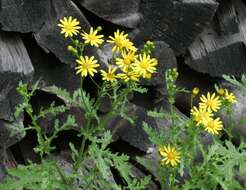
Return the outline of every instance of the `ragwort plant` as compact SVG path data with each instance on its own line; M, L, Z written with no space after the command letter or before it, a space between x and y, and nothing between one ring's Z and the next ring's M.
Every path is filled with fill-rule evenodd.
M35 152L39 154L42 159L40 164L29 163L27 166L19 166L14 169L9 169L8 176L0 186L0 190L41 189L49 190L60 189L80 189L93 190L104 189L121 190L125 189L136 190L145 190L151 178L147 176L141 179L135 179L131 177L131 167L129 163L129 158L126 154L112 153L108 147L117 128L113 128L110 133L108 126L109 121L116 117L121 117L134 124L134 119L128 116L128 97L130 93L137 92L143 93L147 91L138 84L141 79L150 79L156 71L157 59L151 58L150 54L154 47L153 43L147 42L142 50L138 50L123 31L117 30L106 42L112 44L112 57L108 62L107 69L102 69L98 61L94 56L84 55L84 48L87 46L97 48L104 43L104 36L100 34L101 27L95 28L90 28L88 33L82 30L77 19L70 17L61 19L58 25L61 29L61 33L70 43L68 50L74 57L76 64L75 71L81 78L81 83L80 88L71 94L64 89L53 86L48 90L64 100L64 105L58 106L52 103L48 109L42 109L37 113L35 113L30 101L38 87L38 83L34 85L33 89L29 92L27 84L20 83L18 90L24 102L18 106L16 112L16 117L25 111L31 119L31 122L25 130L32 130L36 131L38 144L35 148ZM52 143L61 131L76 128L82 144L78 147L70 143L72 163L71 161L72 172L65 172L59 164L60 163L48 158L56 148ZM56 118L53 131L47 135L42 125L38 122L49 114L55 116L68 110L73 106L79 107L84 112L85 122L83 126L78 126L73 115L68 115L66 122L62 123ZM96 98L92 98L83 88L84 81L87 76L96 86L98 91ZM107 96L111 102L111 110L102 116L98 116L100 105L100 99ZM116 170L122 179L122 184L117 184L114 180L111 171L112 167ZM93 77L96 73L100 73L103 81L101 85L97 84Z
M34 163L30 162L26 165L20 165L16 168L8 169L8 175L0 186L0 190L18 190L26 189L31 190L80 189L93 190L104 189L121 190L125 189L136 190L146 190L150 180L148 176L141 179L133 179L130 174L131 170L129 163L129 158L126 154L112 153L108 147L117 128L113 128L111 132L107 129L109 121L119 116L134 124L134 119L128 116L128 95L134 91L142 93L148 91L139 85L139 79L150 79L156 71L157 59L149 57L155 45L150 42L146 43L142 50L138 50L123 31L117 30L106 42L112 44L112 58L108 60L107 69L103 69L98 61L94 56L84 55L84 49L87 45L98 49L105 41L103 36L100 32L102 27L90 28L88 33L82 30L77 19L70 17L64 17L58 25L63 36L72 43L68 46L68 51L73 54L76 64L75 71L81 78L81 86L71 94L65 90L54 86L47 89L65 101L63 105L57 106L54 102L47 108L42 108L36 114L30 102L39 86L37 82L30 91L26 84L20 83L17 89L24 101L16 109L16 118L25 111L31 119L31 123L22 131L31 130L36 131L38 144L34 149L41 157L41 163ZM194 88L191 93L191 109L189 118L185 118L176 113L174 108L176 93L188 93L187 90L178 88L175 84L178 77L177 69L168 69L165 74L166 85L168 96L169 110L157 109L149 111L148 115L155 118L167 119L171 123L169 128L164 128L157 131L150 127L147 123L143 122L143 127L150 139L157 146L158 163L154 163L151 159L138 158L139 162L152 172L155 167L154 175L159 182L162 190L168 189L173 190L179 189L186 190L192 189L213 190L221 189L230 190L246 188L235 179L236 175L246 176L246 144L242 141L238 147L231 143L232 136L231 132L234 124L230 118L229 126L225 128L217 113L223 110L232 118L232 106L236 101L234 94L225 89L216 86L216 92L209 92L201 96L199 105L193 105L193 99L198 98L199 88ZM76 128L82 144L78 147L70 142L71 156L71 171L65 171L61 164L50 157L56 148L52 142L58 137L59 132ZM66 122L60 122L57 118L54 122L53 131L47 134L39 120L51 115L56 116L75 106L83 110L85 119L83 126L77 125L74 115L68 115ZM86 77L94 83L98 90L96 99L92 97L82 88ZM101 97L108 97L111 102L111 110L103 115L99 115L100 101ZM226 76L226 79L245 90L245 80L238 81L233 77ZM117 170L123 181L119 184L115 182L111 172L112 167ZM214 141L208 145L203 145L201 138L210 135ZM100 73L103 82L99 86L94 79L94 75ZM221 137L222 133L228 138L224 141ZM180 178L186 178L183 182Z
M217 115L218 111L224 111L228 116L228 118L232 118L232 106L236 101L235 95L227 89L216 87L216 92L209 92L199 97L200 101L198 105L193 105L193 100L198 97L199 92L199 88L195 87L191 93L191 103L190 118L185 118L173 111L173 105L175 101L175 95L178 93L188 93L184 89L180 89L174 84L179 74L175 69L171 69L166 72L166 77L168 96L168 100L170 107L169 112L162 109L149 111L148 115L157 118L167 119L172 122L169 128L164 128L158 131L150 127L147 123L143 122L143 126L150 139L157 147L160 158L158 163L155 163L151 160L143 158L138 158L139 162L151 171L153 171L153 166L156 164L155 172L155 176L161 185L162 190L168 189L173 190L179 189L186 190L194 189L209 190L219 190L217 189L230 190L245 189L246 187L237 180L235 176L246 176L246 144L242 139L239 146L232 145L232 129L234 125L231 119L226 129L223 125L222 121ZM202 136L212 136L212 143L206 145L202 143ZM245 88L245 83L236 81L233 76L229 81L238 84L238 87ZM222 135L227 136L226 140L222 139ZM182 178L186 180L183 183Z

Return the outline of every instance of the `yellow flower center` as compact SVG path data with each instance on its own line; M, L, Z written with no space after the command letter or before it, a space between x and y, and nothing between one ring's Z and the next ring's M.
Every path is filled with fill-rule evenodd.
M108 72L107 77L109 80L114 80L115 78L114 74L110 73L109 74Z
M96 36L93 34L89 34L88 37L89 40L92 41L96 40Z
M209 121L207 124L207 128L214 129L215 129L215 126L213 121Z
M149 65L147 61L143 61L140 63L140 67L144 69L148 68L149 66Z
M68 24L67 24L65 25L64 26L64 30L68 31L69 32L74 30L74 27L72 25Z
M118 38L115 38L115 43L117 47L122 47L122 43L123 45L122 40L119 36Z
M128 57L127 56L124 60L124 62L126 65L130 65L131 61L132 60Z
M208 100L207 102L207 106L211 107L212 105L213 107L213 101L212 100Z
M174 153L173 152L169 152L168 154L167 152L167 156L168 160L174 160L176 157Z
M90 70L91 66L90 62L84 62L83 67L88 70L89 68Z
M197 122L199 122L203 120L203 118L202 114L197 114L196 119Z

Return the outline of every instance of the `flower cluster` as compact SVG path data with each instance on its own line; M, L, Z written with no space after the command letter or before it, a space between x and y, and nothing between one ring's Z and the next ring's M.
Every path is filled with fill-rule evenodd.
M218 117L214 117L215 113L219 111L223 105L236 103L236 99L233 93L230 92L226 89L219 89L217 90L218 96L216 93L212 93L208 92L206 96L205 95L201 95L200 100L199 107L193 106L191 110L191 115L196 123L197 127L198 126L202 125L207 132L213 134L219 134L219 133L223 128L223 124L220 118ZM198 88L194 88L192 94L193 92L193 96L197 95L199 91Z
M137 52L139 51L130 40L127 33L126 35L123 31L117 30L113 36L109 36L108 40L105 41L103 35L99 34L101 27L95 29L91 27L88 33L83 30L80 34L79 29L81 29L78 20L70 16L69 18L64 17L63 19L60 19L60 23L58 25L61 29L61 34L71 38L79 33L83 41L80 45L76 44L73 46L70 45L68 49L74 54L76 55L76 61L77 65L76 70L76 74L80 74L82 78L88 76L93 77L98 71L99 65L97 60L92 55L91 57L85 56L84 57L82 53L78 54L83 49L86 44L91 46L98 47L105 42L112 44L112 58L109 63L107 70L100 70L103 81L114 82L118 80L121 80L125 82L132 81L139 81L140 78L150 79L156 71L156 67L158 63L157 59L153 58L149 55L151 52L149 47L146 51ZM148 47L153 46L153 43L149 43Z

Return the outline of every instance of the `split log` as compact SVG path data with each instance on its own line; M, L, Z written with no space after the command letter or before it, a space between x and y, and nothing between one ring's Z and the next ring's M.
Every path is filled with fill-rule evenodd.
M172 0L142 0L140 6L140 13L142 14L143 20L140 24L139 28L135 32L136 36L135 41L139 43L145 40L150 38L156 40L164 41L169 44L174 51L176 55L183 53L186 49L194 40L197 35L203 30L205 26L209 24L213 17L217 8L218 3L213 0L186 0L182 1Z
M222 35L229 35L239 33L239 29L238 22L237 13L235 8L233 5L232 0L227 0L225 1L223 0L221 1L215 16L215 23L214 23L219 29L219 33Z
M212 76L219 77L225 74L229 74L237 76L241 76L241 74L246 72L245 63L246 63L245 46L241 39L241 37L239 34L235 34L228 36L218 36L214 30L210 28L204 31L198 38L189 48L189 54L186 58L186 64L195 70L199 72L206 73L210 74Z
M171 46L177 54L183 53L187 47L191 44L194 39L211 20L217 8L218 4L213 0L204 1L204 0L181 1L165 0L152 0L134 1L125 0L117 1L111 0L106 2L98 0L79 0L80 4L93 13L102 18L115 24L131 28L137 28L134 32L135 37L135 41L139 44L146 39L150 39L164 41L171 45Z
M16 117L14 117L15 107L21 100L16 90L19 81L27 82L31 80L34 70L32 66L31 62L25 47L21 39L18 35L14 34L9 34L5 32L0 32L0 44L1 42L0 51L0 99L0 158L4 157L6 149L10 146L21 140L24 136L24 134L15 130L19 128L23 128L22 118L18 118L18 122ZM4 165L3 160L5 159L1 159L0 164Z
M144 152L147 152L149 148L153 146L153 145L150 141L147 134L145 132L142 127L142 122L144 121L150 125L153 128L157 129L157 126L155 120L147 115L147 110L141 107L132 104L130 105L129 106L129 115L130 115L135 118L135 122L136 123L132 124L128 121L119 117L116 118L109 123L109 127L113 133L115 139L119 138L128 143L132 146Z
M149 124L149 126L156 130L157 131L164 129L168 129L169 128L171 124L171 120L167 118L163 119L155 118L153 118L147 115L147 109L130 103L129 107L130 111L129 110L129 115L133 116L136 119L134 124L132 124L126 120L121 118L117 118L110 123L109 125L113 132L114 130L115 132L115 137L117 137L128 143L132 146L146 153L150 151L154 147L153 143L149 140L148 136L144 130L142 126L142 122L144 121ZM169 110L169 107L166 101L161 102L154 106L156 107L160 107L160 106L165 110ZM174 111L182 117L186 117L177 109Z
M16 91L16 88L20 80L27 82L31 80L34 70L30 60L29 56L23 43L19 36L15 34L11 34L3 32L0 32L0 44L1 42L0 51L0 106L0 119L3 119L7 121L14 121L15 119L13 115L14 110L16 105L21 101Z
M40 31L35 34L35 38L40 46L47 52L51 52L57 56L62 62L66 63L70 63L74 62L74 58L71 54L71 53L67 51L67 47L70 42L72 42L67 38L66 40L63 35L60 34L60 28L58 28L57 24L59 23L59 19L63 18L64 17L72 16L80 21L80 25L82 29L86 31L90 29L90 25L83 14L74 3L70 0L63 1L51 0L51 5L49 10L48 11L48 16L46 21Z
M240 0L236 0L234 1L222 1L226 5L221 4L223 11L220 10L217 14L217 20L220 26L218 31L211 26L206 29L196 40L189 48L189 54L186 58L186 62L189 66L197 71L210 74L212 76L219 77L223 74L228 74L232 75L239 76L246 72L245 64L246 62L245 48L246 36L246 5ZM229 8L225 9L222 7L229 7Z
M48 87L54 85L61 88L64 88L70 92L72 92L77 89L80 85L81 76L75 74L75 71L71 64L64 64L60 62L58 58L56 58L53 54L49 54L45 53L42 49L31 36L27 36L29 37L25 38L26 46L28 52L34 68L35 72L33 78L32 83L37 82L35 81L40 80L40 84L42 88Z
M34 0L36 1L30 0L1 0L0 21L2 25L2 29L6 31L14 31L23 33L32 32L36 32L40 30L46 19L48 10L50 7L50 1L48 0Z
M121 1L111 0L104 1L98 0L79 0L79 3L88 10L92 12L98 16L99 17L104 19L105 20L121 26L124 26L130 28L136 28L140 20L141 15L138 11L140 2L140 0L119 0Z
M22 121L14 122L9 122L2 120L0 120L0 149L2 150L6 150L6 149L22 139L24 137L25 133L23 132L21 133L17 131L19 127L19 131L22 128L24 128Z

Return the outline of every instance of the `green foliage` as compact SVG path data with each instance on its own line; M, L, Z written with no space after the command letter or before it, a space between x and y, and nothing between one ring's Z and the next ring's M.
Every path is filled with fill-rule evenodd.
M129 158L127 155L123 155L125 154L120 155L117 153L113 153L107 148L109 144L110 144L112 140L112 136L110 132L109 131L105 132L101 138L94 138L90 139L92 143L89 148L88 154L89 153L89 158L96 160L96 164L99 171L102 176L106 181L110 181L111 177L111 175L110 168L114 168L119 172L120 176L124 179L126 183L128 188L126 189L135 190L144 190L148 184L150 179L148 176L140 180L138 179L131 179L129 175L131 172L131 168L128 162L129 162ZM112 184L112 188L115 187L115 184ZM127 187L123 187L124 190ZM117 188L120 189L119 185Z
M223 75L223 78L234 85L240 88L242 91L245 97L246 95L246 79L245 75L242 75L241 79L240 80L236 79L236 78L235 76Z
M30 163L25 166L20 166L16 168L9 170L9 175L0 186L4 189L45 189L49 190L58 189L77 189L77 187L84 189L104 189L121 190L125 189L136 190L144 190L149 182L150 178L146 176L142 179L133 179L130 177L131 169L129 162L129 156L111 152L108 146L112 141L112 133L106 130L108 121L114 117L119 116L134 124L134 117L128 116L128 98L129 94L135 91L141 93L145 93L146 89L134 83L130 83L125 86L121 86L121 84L116 84L112 89L106 82L99 90L100 96L96 99L91 98L81 87L72 94L65 90L54 86L45 89L47 91L56 95L64 101L64 105L58 105L54 102L47 107L36 111L32 108L30 101L35 92L39 87L37 82L30 91L26 84L20 83L18 91L22 97L23 101L16 109L16 117L25 111L31 117L31 124L24 130L32 130L36 131L38 144L33 150L39 154L42 160L41 164L36 164ZM79 149L70 142L71 156L73 161L72 166L72 172L68 174L58 167L56 162L46 158L46 156L51 154L56 148L52 143L58 136L60 132L69 130L73 127L79 128L78 136L82 138L81 145ZM55 118L69 110L72 107L77 107L84 111L85 124L82 128L78 126L74 115L67 115L67 119L62 122ZM112 106L112 110L103 117L98 117L98 112L100 105L99 99L104 96L109 96ZM48 116L54 117L53 130L48 134L40 124L40 120ZM111 170L113 168L118 172L124 182L123 184L119 185L114 181ZM87 161L94 163L95 168L88 168ZM86 149L85 145L89 140L90 144ZM82 87L83 81L80 82ZM30 175L32 177L29 181Z
M17 89L18 93L21 95L22 99L22 104L17 105L15 113L15 117L17 117L24 111L22 110L26 110L28 112L32 113L33 111L31 105L29 103L31 98L34 94L37 89L38 89L38 85L39 83L37 82L34 84L31 91L29 91L27 84L25 84L20 81L18 86Z
M233 145L231 141L231 128L236 124L229 120L228 128L223 130L228 136L228 140L224 141L217 137L213 136L213 142L210 146L206 147L201 143L201 136L204 136L204 131L201 126L197 126L193 117L184 119L182 116L175 113L172 107L175 101L175 95L179 92L187 92L186 90L177 88L175 84L178 74L175 69L170 69L165 73L168 93L168 101L170 105L170 112L165 111L162 109L155 109L148 112L148 116L158 119L165 119L167 122L171 120L171 125L170 125L157 129L150 127L147 123L143 122L143 128L148 135L151 142L156 145L156 152L152 154L159 154L159 160L157 155L154 157L158 160L151 160L151 158L145 157L147 158L138 157L137 160L148 170L152 172L161 185L161 189L165 190L168 184L170 190L178 189L187 190L193 189L210 190L224 189L222 190L237 189L245 189L235 178L236 175L246 176L246 164L246 144L242 139L240 146ZM158 150L159 148L168 145L175 145L181 152L181 157L179 165L175 167L160 164L163 158ZM227 111L228 117L233 113L232 106L225 101L222 101L222 109ZM236 81L235 77L227 78L234 84L243 88L244 84L244 77L243 75L241 82ZM186 172L190 177L183 183L180 182L178 176L183 176ZM196 158L199 153L200 155L200 159L198 162Z
M223 190L238 189L242 189L242 187L236 179L235 181L235 176L238 168L244 168L246 161L246 152L244 148L246 144L243 141L239 147L235 147L230 141L226 141L225 146L217 141L209 148L208 152L204 156L204 160L202 164L195 167L191 172L192 178L184 183L184 189L199 188L206 190L209 189L216 189L220 186ZM245 175L243 172L239 170L239 175Z
M147 134L149 138L151 141L152 142L155 144L163 144L163 140L167 138L164 137L166 137L166 133L165 133L162 131L160 131L160 132L153 128L149 127L147 123L143 122L143 128Z
M153 42L149 41L147 41L144 45L143 49L141 50L141 54L143 54L146 53L144 54L150 55L153 50L154 50L155 46Z
M96 118L98 121L98 117L96 111L98 108L94 106L95 101L94 103L93 99L92 101L89 94L85 92L82 88L74 91L75 92L71 95L67 90L54 86L47 88L48 91L55 94L65 102L67 107L76 106L80 107L82 109L86 112L85 116L88 117Z
M27 166L19 165L18 168L14 169L10 169L8 172L9 176L0 184L0 189L3 190L21 190L25 189L32 190L55 190L53 189L66 190L71 189L68 184L64 184L58 171L57 172L57 167L55 162L51 161L43 160L41 164L35 164L31 163Z

